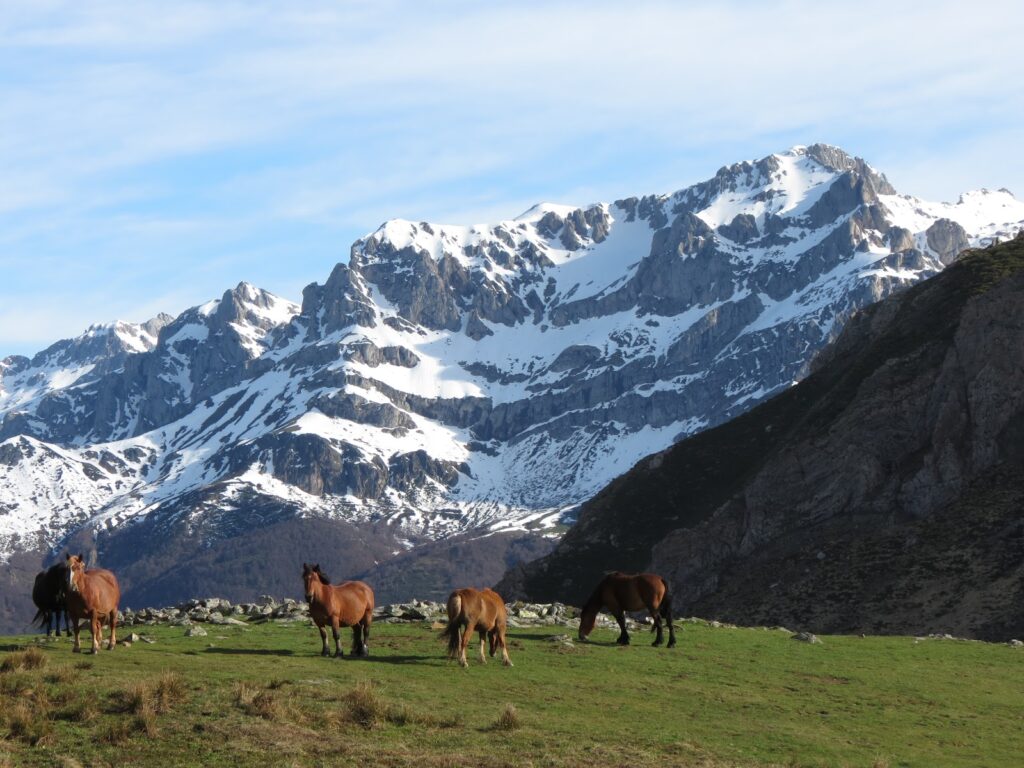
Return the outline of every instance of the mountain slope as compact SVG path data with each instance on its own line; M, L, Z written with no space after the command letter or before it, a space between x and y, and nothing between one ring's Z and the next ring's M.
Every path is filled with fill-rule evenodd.
M680 610L748 623L782 623L826 631L949 632L1002 639L1024 632L1019 606L1024 593L1024 368L1024 237L966 255L937 277L861 312L819 360L808 379L745 415L648 458L593 499L553 554L508 574L502 587L535 598L556 594L579 598L606 568L653 568L669 577Z
M142 562L159 545L184 557L185 548L224 548L256 527L312 518L353 525L380 556L357 570L382 567L388 558L446 536L496 534L515 551L542 551L516 542L524 531L546 536L572 520L576 506L643 457L695 432L723 423L804 377L813 354L831 341L852 312L941 271L961 250L1016 231L1024 219L1024 206L1005 191L969 193L954 204L933 204L898 195L881 173L834 147L816 145L722 168L712 179L676 192L578 208L545 204L497 225L463 227L394 220L354 244L347 264L336 265L326 282L306 287L300 307L243 282L214 301L158 323L146 347L96 360L84 353L57 364L8 358L0 371L0 557L76 542L119 564L138 590L150 576ZM142 543L137 530L159 537Z

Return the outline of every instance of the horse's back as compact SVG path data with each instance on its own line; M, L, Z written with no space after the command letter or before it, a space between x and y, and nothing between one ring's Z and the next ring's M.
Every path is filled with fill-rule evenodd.
M359 596L367 603L371 610L374 606L374 594L372 588L364 582L356 580L351 580L344 582L338 586L350 594Z

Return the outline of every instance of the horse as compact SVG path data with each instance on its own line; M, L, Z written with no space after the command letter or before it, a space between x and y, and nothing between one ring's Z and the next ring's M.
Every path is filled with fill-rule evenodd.
M374 608L374 592L368 585L360 581L347 581L337 585L331 585L330 580L321 570L319 564L309 565L303 562L303 576L306 598L310 608L310 614L317 626L322 640L322 656L330 656L326 627L331 625L335 648L335 658L341 658L343 654L339 642L339 627L351 627L353 634L351 654L365 657L369 655L368 641Z
M73 622L74 641L73 652L80 653L80 623L82 619L89 618L92 638L92 652L98 654L102 640L102 625L109 622L110 630L108 650L113 650L116 644L116 629L120 589L116 578L112 572L104 569L86 569L83 557L79 555L66 555L66 564L68 571L68 581L67 606Z
M466 652L470 639L475 630L480 634L480 662L487 663L484 652L485 636L490 640L489 649L492 658L500 645L504 666L513 666L508 654L506 641L507 613L503 599L491 589L476 590L470 587L452 591L447 602L448 623L441 636L448 642L448 658L457 659L462 667L468 667Z
M598 613L604 606L618 622L621 631L616 643L627 646L630 642L625 623L625 612L647 610L654 619L653 631L658 632L652 645L659 646L663 643L662 618L667 623L669 638L667 647L672 648L676 643L672 619L671 598L666 581L659 575L650 573L630 574L614 572L605 575L583 607L578 635L580 641L585 642L594 627Z
M66 634L70 637L72 632L68 613L66 596L67 584L67 563L58 563L39 573L35 579L32 592L32 600L38 609L32 621L41 628L45 622L47 637L51 635L54 616L56 616L56 635L60 636L60 626L61 616L63 612Z

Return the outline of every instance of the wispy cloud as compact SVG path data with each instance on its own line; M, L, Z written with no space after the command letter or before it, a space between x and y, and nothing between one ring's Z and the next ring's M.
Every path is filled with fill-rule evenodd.
M134 319L162 293L153 282L178 277L167 311L213 296L242 277L281 291L324 277L334 261L346 258L349 241L389 217L489 219L514 215L535 199L583 202L675 188L711 175L720 164L816 140L832 141L865 156L910 193L943 199L982 185L1024 190L1024 162L1017 151L1024 114L1024 78L1017 50L1024 35L1024 14L1014 2L912 4L867 0L856 7L823 3L530 2L515 4L379 2L182 2L33 2L4 4L0 32L0 314L22 299L40 307L60 295L61 311L31 324L41 330L28 339L17 323L0 324L0 352L71 333L95 319L96 304L75 298L83 288Z

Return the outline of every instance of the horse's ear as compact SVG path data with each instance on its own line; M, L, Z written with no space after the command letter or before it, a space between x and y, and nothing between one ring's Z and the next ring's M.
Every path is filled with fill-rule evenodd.
M320 564L318 563L314 566L313 570L317 572L320 572L321 570Z
M80 551L77 556L78 559L84 563L84 556Z

